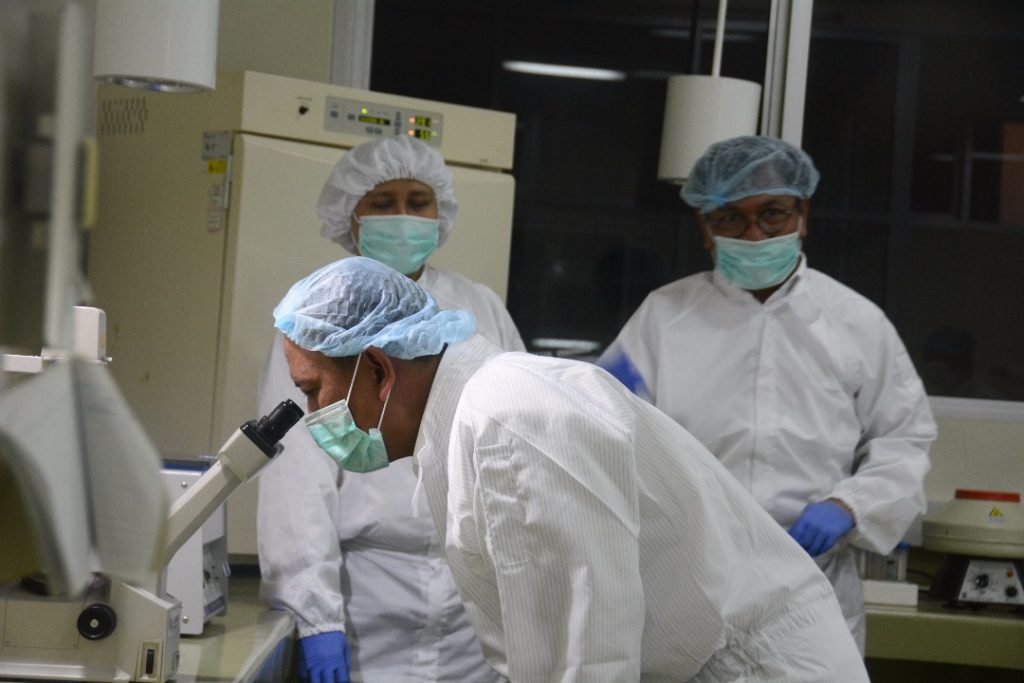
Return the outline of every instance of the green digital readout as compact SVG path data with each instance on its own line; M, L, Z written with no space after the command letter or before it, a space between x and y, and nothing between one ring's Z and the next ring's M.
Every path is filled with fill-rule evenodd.
M411 130L410 133L413 136L419 138L423 140L430 140L434 135L433 131L425 130Z
M376 125L387 126L391 123L389 119L364 114L358 115L358 121L362 123L367 123Z
M432 123L432 118L427 116L411 116L410 121L413 125L420 126L430 127Z

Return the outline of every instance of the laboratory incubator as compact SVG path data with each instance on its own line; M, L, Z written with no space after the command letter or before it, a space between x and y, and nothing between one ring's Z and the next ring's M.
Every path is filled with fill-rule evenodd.
M98 215L89 241L88 274L98 305L106 310L112 325L108 342L113 374L163 457L188 460L207 454L239 423L257 409L257 384L274 336L271 311L292 283L321 266L349 254L322 236L315 203L331 169L349 148L386 136L413 136L437 148L451 169L460 211L451 238L431 258L431 264L485 284L504 299L507 288L515 182L511 174L516 117L512 114L253 72L220 73L213 92L174 97L110 86L100 88L97 121L100 157ZM255 485L243 486L226 506L228 547L233 560L256 561Z

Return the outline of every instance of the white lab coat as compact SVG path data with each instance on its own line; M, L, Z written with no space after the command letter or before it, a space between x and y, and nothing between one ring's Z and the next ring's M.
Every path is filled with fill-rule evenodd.
M285 451L259 476L258 538L263 597L276 607L290 610L297 617L299 637L335 630L345 631L349 641L353 680L387 683L434 681L499 681L503 678L486 663L463 608L428 516L414 517L411 502L416 480L410 459L398 460L382 471L365 474L342 472L299 424L284 437ZM474 312L480 332L511 349L524 348L507 310L492 290L456 274L427 268L419 281L444 309L461 308ZM305 408L305 399L291 381L278 333L260 383L260 410L265 413L287 396Z
M827 580L808 557L700 443L667 416L630 393L609 374L589 363L503 352L478 336L446 349L430 391L414 451L422 479L416 495L427 500L463 600L490 663L516 683L540 681L624 682L629 681L867 681L867 673Z
M795 275L763 304L712 270L668 284L650 294L598 362L606 367L622 363L624 353L643 382L639 392L688 430L716 456L780 525L789 529L808 503L834 497L846 503L854 513L856 526L836 548L817 560L832 582L852 632L864 650L863 602L853 546L888 554L925 507L923 480L929 468L928 449L937 432L924 389L897 333L880 309L867 299L825 275L807 267L803 258Z
M485 285L473 281L458 274L426 266L417 283L431 294L442 309L462 309L471 311L476 318L476 331L489 339L501 348L510 351L524 351L525 347L520 335L505 306L493 291Z

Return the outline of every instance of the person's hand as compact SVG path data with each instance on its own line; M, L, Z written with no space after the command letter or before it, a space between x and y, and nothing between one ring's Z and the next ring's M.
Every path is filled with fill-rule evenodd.
M299 678L305 683L349 683L349 657L346 635L338 631L331 631L299 639Z
M816 557L828 551L837 543L839 539L852 529L854 522L852 515L844 505L830 500L826 500L808 505L788 532L812 557Z

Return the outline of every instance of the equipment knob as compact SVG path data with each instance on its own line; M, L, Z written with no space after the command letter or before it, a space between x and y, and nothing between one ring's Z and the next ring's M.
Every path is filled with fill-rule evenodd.
M99 640L107 637L115 630L117 622L115 611L108 605L103 603L95 603L83 609L77 620L77 627L80 634L88 640Z
M1005 591L1006 596L1012 598L1017 596L1018 590L1016 586L1007 586Z
M984 588L988 587L990 582L990 578L988 574L983 573L976 576L974 580L974 583L977 588Z

